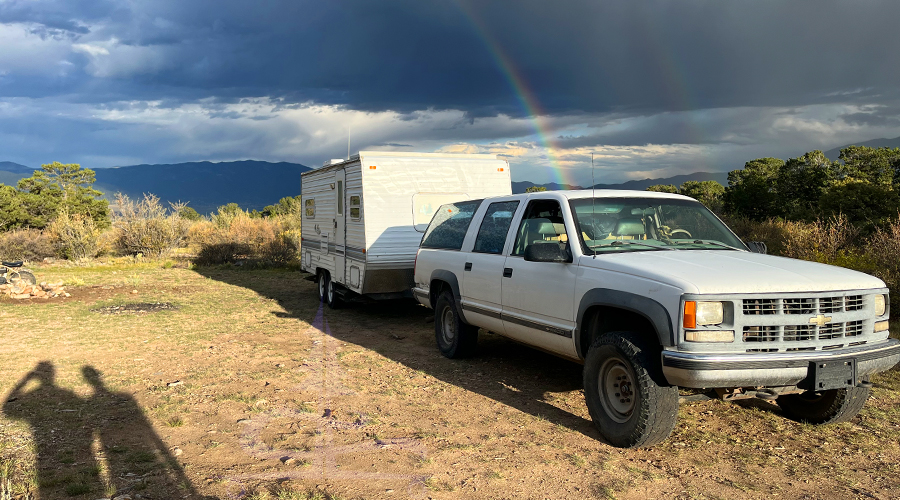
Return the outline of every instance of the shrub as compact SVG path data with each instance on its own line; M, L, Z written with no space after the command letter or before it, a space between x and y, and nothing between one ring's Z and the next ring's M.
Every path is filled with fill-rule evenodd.
M197 265L206 266L241 262L246 261L253 265L267 265L284 266L295 262L299 249L299 224L290 213L275 217L255 217L233 204L222 206L209 222L203 221L193 224L188 233L188 242L199 247L195 261ZM287 219L287 224L281 219Z
M817 220L811 223L793 222L786 223L791 227L785 234L786 239L784 250L784 256L825 263L833 263L839 258L855 250L856 241L859 235L859 229L851 223L845 215L838 215L826 220Z
M99 243L101 232L93 218L78 214L71 214L63 209L59 214L47 227L51 240L59 256L72 260L82 260L95 257L100 250Z
M141 201L132 201L126 195L118 194L116 203L119 207L120 213L114 220L114 227L118 231L117 240L117 246L122 252L133 255L142 254L149 257L158 258L166 255L177 247L187 233L190 222L178 214L185 207L173 204L171 210L166 209L160 202L158 197L147 193Z
M22 230L15 230L4 233L0 233L0 259L7 260L20 260L33 261L56 256L55 248L49 235L39 230L33 229L24 229Z

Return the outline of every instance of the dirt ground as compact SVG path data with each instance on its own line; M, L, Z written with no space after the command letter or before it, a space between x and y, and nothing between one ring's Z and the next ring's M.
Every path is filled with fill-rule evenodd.
M482 334L477 357L461 361L444 359L436 350L430 311L407 301L329 310L318 303L314 286L295 271L162 268L158 263L36 268L40 280L65 281L72 298L0 302L0 492L9 491L11 498L111 498L125 493L135 498L324 498L361 499L754 498L900 498L900 371L892 371L876 378L871 400L851 423L818 427L785 420L775 405L759 401L738 404L713 401L682 404L677 428L668 441L651 449L620 450L602 443L589 418L581 389L581 366L522 346L495 335Z

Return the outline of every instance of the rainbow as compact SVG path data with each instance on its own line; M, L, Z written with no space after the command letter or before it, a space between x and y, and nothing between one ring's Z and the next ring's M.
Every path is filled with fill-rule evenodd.
M535 94L530 88L519 70L477 15L467 6L465 0L456 0L456 4L472 24L477 34L486 47L510 85L534 129L538 141L546 150L554 180L559 184L577 185L571 168L565 168L560 163L558 155L559 148L555 141L553 132L546 119L547 113L541 106ZM681 69L674 53L670 54L665 53L665 49L668 45L658 38L658 34L662 32L661 27L654 24L650 18L644 22L644 31L654 50L648 51L662 74L662 81L666 82L665 97L680 110L691 110L691 95L688 88L687 77ZM691 117L686 115L685 126L689 136L697 144L701 144L705 135L701 129L701 124ZM706 168L715 170L716 166L706 163Z
M557 184L577 185L568 168L561 167L557 152L560 148L556 144L551 127L547 123L545 118L548 114L540 104L535 94L528 85L523 76L511 59L477 16L470 9L463 0L455 1L460 9L473 25L477 34L484 44L510 85L518 100L528 117L539 143L546 149L551 171Z

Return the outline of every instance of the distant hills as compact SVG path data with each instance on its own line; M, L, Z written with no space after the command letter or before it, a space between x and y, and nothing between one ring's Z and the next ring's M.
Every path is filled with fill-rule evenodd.
M724 186L727 186L727 172L716 173L702 172L697 172L692 174L680 175L664 178L633 180L622 183L614 184L595 184L594 189L635 190L644 190L650 186L660 184L671 184L677 187L686 181L702 181L713 180L718 182ZM562 185L555 183L541 184L536 186L544 187L548 190L567 189L590 189L590 186L583 187L579 186ZM512 189L513 193L523 193L527 188L537 185L528 181L521 181L517 182L512 182Z
M220 206L233 201L245 209L261 209L265 206L273 204L283 197L300 195L301 173L311 169L298 163L281 162L275 163L252 160L239 161L214 163L207 161L172 164L138 165L123 167L96 169L96 188L109 196L119 191L134 199L142 197L144 193L153 193L166 202L185 202L202 214L213 212Z
M142 197L145 192L159 196L163 202L185 202L202 214L213 212L220 206L233 201L245 209L259 209L275 203L282 197L300 195L301 173L311 169L301 164L284 162L276 163L252 160L213 163L208 161L172 164L140 165L95 169L96 179L95 187L111 199L118 191L134 199ZM10 162L0 162L0 183L14 185L19 179L30 176L34 169Z
M896 148L900 147L900 137L890 139L882 138L839 147L824 152L824 155L831 160L837 160L841 150L852 145L869 147L874 148L880 148L885 147L892 148Z

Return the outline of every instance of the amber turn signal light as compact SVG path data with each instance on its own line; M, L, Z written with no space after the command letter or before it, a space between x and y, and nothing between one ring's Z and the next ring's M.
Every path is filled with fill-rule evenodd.
M695 301L685 301L684 305L683 324L683 328L696 328L696 307L697 305Z

